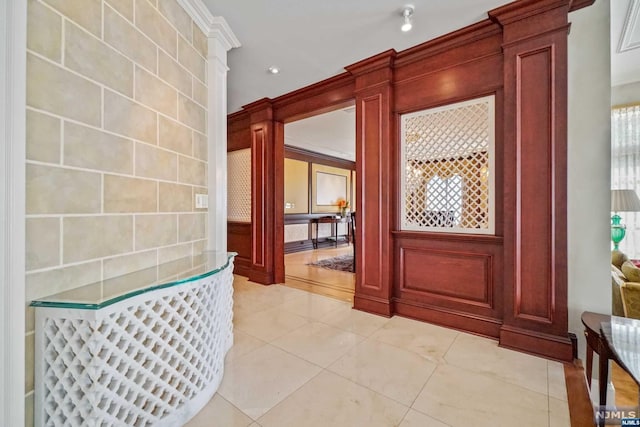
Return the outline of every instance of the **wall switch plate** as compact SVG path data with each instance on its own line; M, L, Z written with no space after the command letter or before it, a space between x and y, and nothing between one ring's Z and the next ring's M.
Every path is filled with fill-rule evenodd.
M196 194L195 197L195 208L198 209L203 209L208 208L208 195L206 194Z

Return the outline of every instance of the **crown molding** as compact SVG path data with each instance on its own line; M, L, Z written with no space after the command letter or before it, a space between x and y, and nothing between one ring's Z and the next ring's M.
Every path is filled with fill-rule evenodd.
M638 48L640 47L640 0L630 0L629 6L621 34L620 40L617 51L620 53ZM636 35L635 41L633 38L635 31Z
M227 50L240 47L241 44L224 18L220 16L213 16L202 0L178 0L178 2L208 38L214 38L220 41Z

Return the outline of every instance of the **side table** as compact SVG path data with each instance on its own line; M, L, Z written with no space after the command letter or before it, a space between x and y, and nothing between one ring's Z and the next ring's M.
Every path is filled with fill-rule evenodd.
M598 354L599 358L599 404L601 407L606 406L607 389L608 379L608 361L613 358L609 346L605 343L605 338L601 333L601 326L603 322L606 323L611 321L611 316L592 312L582 312L581 320L585 328L584 332L587 344L586 353L587 360L586 373L588 386L591 388L593 357L594 352Z

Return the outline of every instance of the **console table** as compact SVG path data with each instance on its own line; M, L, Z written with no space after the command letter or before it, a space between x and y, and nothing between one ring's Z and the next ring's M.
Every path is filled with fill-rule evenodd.
M338 242L339 238L338 231L338 225L343 223L349 225L350 219L349 215L345 217L328 217L314 218L310 220L312 224L315 224L315 235L312 241L314 250L318 248L318 232L319 224L331 224L331 236L328 238L334 241L334 246L337 247ZM347 233L343 236L346 243L350 243L350 233L348 225L347 228Z
M36 312L35 385L35 426L181 426L194 416L213 396L222 379L225 355L233 344L232 318L233 270L234 253L209 253L180 259L31 302Z

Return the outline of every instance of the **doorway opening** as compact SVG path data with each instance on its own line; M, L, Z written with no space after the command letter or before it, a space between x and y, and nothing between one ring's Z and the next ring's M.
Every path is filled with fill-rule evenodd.
M351 105L342 108L284 124L284 219L283 223L285 278L285 285L352 302L356 279L354 235L356 203L355 107Z

